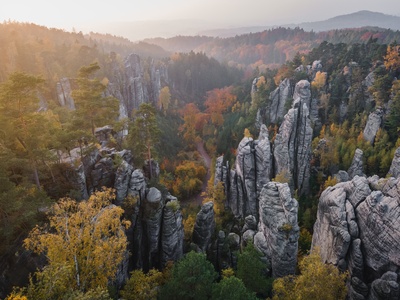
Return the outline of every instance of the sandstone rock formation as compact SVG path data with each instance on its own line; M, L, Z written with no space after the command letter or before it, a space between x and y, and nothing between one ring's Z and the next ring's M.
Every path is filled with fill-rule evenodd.
M297 258L299 231L297 222L298 204L296 200L291 197L291 192L288 185L275 182L270 182L264 186L261 192L259 202L259 220L258 231L254 237L254 245L267 257L270 262L273 277L280 277L295 273Z
M392 161L388 174L389 176L393 177L398 178L400 174L400 147L396 149L393 160Z
M308 192L309 188L311 149L312 136L313 132L309 115L309 111L305 97L304 100L300 95L305 95L304 90L294 101L293 108L288 111L279 129L279 132L276 136L274 144L274 153L275 175L282 174L287 174L291 180L292 187L301 195Z
M147 66L137 54L133 53L126 57L122 65L112 55L110 58L111 62L105 68L110 73L107 73L108 83L105 95L115 97L120 101L119 114L120 119L131 117L133 109L137 109L142 103L152 103L156 105L163 82L168 83L167 67L162 64L157 64L152 60ZM57 84L56 88L58 100L61 106L65 106L72 110L75 110L75 103L71 96L72 90L70 78L62 78Z
M396 299L400 296L399 291L398 275L400 271L400 193L398 189L400 179L393 178L385 179L375 176L367 178L356 175L351 181L338 183L334 187L329 187L320 195L317 218L314 228L312 247L320 247L323 261L336 265L342 270L349 270L350 275L349 286L349 299Z
M372 144L374 143L376 135L380 127L381 127L383 114L383 110L379 108L378 108L373 112L369 114L365 128L363 132L363 136L365 140L370 142Z
M363 151L360 149L356 149L352 162L347 172L348 172L349 178L351 179L355 177L356 175L361 176L366 176L364 175L363 158Z
M112 129L107 126L96 131L97 135L103 147L99 149L96 148L91 152L82 158L82 162L76 169L76 174L71 174L72 178L76 178L76 188L81 194L82 199L88 198L91 193L104 187L113 187L116 192L115 204L122 206L126 209L126 213L131 220L132 226L126 233L130 244L129 249L131 253L129 269L140 268L147 270L151 268L162 268L168 260L176 261L183 256L183 230L182 215L176 198L169 195L164 195L156 188L147 186L146 177L142 170L135 168L132 163L132 153L127 150L118 151L107 147L108 137ZM167 204L174 201L174 205ZM74 157L79 160L80 156Z
M269 123L279 123L283 118L287 110L287 108L285 112L285 106L288 101L292 98L294 90L289 78L285 78L273 92L271 92L270 97L271 103L269 109Z
M164 267L168 261L178 261L183 255L183 244L184 236L183 219L182 214L180 210L176 205L177 198L171 196L167 198L167 202L165 207L162 221L161 244L161 267ZM174 205L169 205L169 204L176 202Z
M72 90L70 82L71 81L67 78L63 78L57 83L56 87L58 100L61 106L65 106L71 110L75 110L75 104L73 99L71 95L72 94Z
M152 60L149 67L145 67L143 60L136 54L130 54L124 61L122 66L114 59L110 64L111 74L108 75L109 83L107 87L107 95L111 95L120 100L120 118L130 117L133 110L138 108L143 103L153 103L155 106L160 92L162 80L167 82L168 80L166 68L159 64L157 68ZM149 76L147 80L145 76Z
M207 251L211 243L211 239L215 229L215 223L213 206L213 202L210 201L202 205L200 212L197 214L196 221L194 226L193 235L193 243L197 245L199 249L203 252Z

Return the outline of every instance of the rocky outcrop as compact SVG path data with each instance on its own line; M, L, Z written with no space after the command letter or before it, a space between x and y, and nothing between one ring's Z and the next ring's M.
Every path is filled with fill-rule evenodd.
M144 232L142 236L146 242L145 246L148 250L147 252L148 258L147 262L149 268L154 268L160 266L159 257L160 259L159 245L161 233L161 226L163 218L163 211L165 203L165 199L162 197L161 193L157 188L151 187L148 192L145 199L143 207L143 216L142 221L144 225Z
M126 214L132 223L131 228L126 232L129 242L129 249L132 255L129 259L129 269L136 268L147 270L151 268L163 268L167 261L176 261L183 256L183 229L182 216L177 198L168 195L164 195L156 188L147 186L147 179L143 171L134 167L132 163L133 159L131 152L127 150L117 151L113 148L108 148L109 134L113 131L108 126L96 131L99 141L103 147L92 151L82 158L82 164L77 168L75 174L70 174L72 178L78 178L75 185L81 194L81 198L85 199L94 191L107 187L114 188L116 193L115 205L123 206ZM80 154L68 159L74 166L74 159L80 161ZM89 145L87 150L91 149Z
M269 109L269 123L278 123L282 120L284 116L287 111L287 107L285 110L286 103L291 100L294 91L293 86L288 78L285 78L279 85L270 95L270 99L271 103Z
M393 160L392 161L388 174L389 176L393 177L398 178L400 174L400 147L396 149Z
M171 196L172 197L167 197L167 202L165 207L162 221L161 244L161 267L164 267L168 261L176 261L180 259L183 255L183 243L184 237L183 218L176 198Z
M138 108L143 103L153 103L155 106L159 96L160 90L162 86L161 81L167 82L168 81L166 69L163 65L156 65L154 61L150 61L150 65L145 67L143 60L137 54L130 54L124 61L122 66L115 59L111 61L109 68L111 71L108 77L109 81L107 88L107 95L113 96L120 100L120 118L130 117L133 110Z
M309 81L305 80L301 80L296 84L293 96L293 102L292 107L296 107L296 106L300 105L300 103L304 104L305 103L310 111L311 101L311 94L310 85Z
M319 201L317 219L314 228L312 247L319 247L323 261L334 264L342 270L348 270L350 275L349 284L349 299L399 299L399 286L398 277L400 270L400 213L400 192L398 188L400 184L400 179L393 178L386 179L375 176L367 178L356 175L351 181L339 183L332 187L328 187L321 195Z
M207 251L211 243L211 238L214 233L215 227L215 223L213 205L212 201L206 203L202 206L200 211L197 215L196 220L194 227L193 234L193 243L196 244L200 251L205 252Z
M229 164L223 165L223 156L217 158L214 185L221 181L224 185L227 198L227 205L231 210L235 216L243 218L249 215L258 216L258 202L257 198L264 184L271 180L272 172L272 160L271 147L266 126L262 125L260 131L259 139L254 140L250 137L243 138L238 147L236 160L234 169L229 170Z
M264 186L260 195L258 232L254 235L254 245L267 257L270 262L273 277L280 277L295 273L297 258L299 231L297 222L298 204L296 200L291 197L291 192L288 185L274 182L270 182Z
M271 176L273 168L272 163L271 147L270 142L268 136L268 131L267 127L263 124L260 129L259 139L255 141L255 161L254 161L256 168L256 187L257 195L259 195L264 185L270 181Z
M383 114L383 110L379 108L378 108L373 112L369 114L366 126L363 132L363 136L365 140L370 142L372 144L374 143L376 135L380 127L381 127Z
M70 109L70 110L74 110L75 108L75 104L73 99L71 95L72 94L72 90L70 80L67 78L63 78L57 83L56 87L58 100L61 106L64 106Z
M156 107L162 85L168 83L167 67L165 65L151 61L145 64L141 58L136 54L133 53L126 57L122 65L118 62L115 56L110 56L110 62L104 68L107 73L108 83L105 96L112 96L118 99L120 103L119 108L119 119L127 118L131 116L133 110L139 108L140 104L145 103L153 103ZM62 78L57 84L56 88L57 92L57 97L60 104L74 111L75 107L74 100L71 95L72 93L71 80L67 78Z
M369 88L374 84L375 78L374 72L372 70L366 77L362 84L364 88L364 97L366 101L366 106L369 107L373 107L373 104L375 101L372 94L369 92Z
M360 149L356 149L352 162L347 172L349 176L350 179L354 178L356 175L361 176L366 176L364 175L363 158L363 151Z
M300 195L308 192L309 188L311 149L312 136L313 132L311 125L311 121L309 117L309 110L305 101L300 95L304 95L307 93L303 92L294 100L294 107L288 111L279 129L279 132L276 136L274 144L274 152L275 176L279 174L291 179L291 184L295 190L297 189Z
M243 203L244 215L255 215L257 211L256 188L256 173L255 164L254 145L253 138L246 137L242 139L239 145L236 160L236 166L235 170L243 187L243 197L239 200Z

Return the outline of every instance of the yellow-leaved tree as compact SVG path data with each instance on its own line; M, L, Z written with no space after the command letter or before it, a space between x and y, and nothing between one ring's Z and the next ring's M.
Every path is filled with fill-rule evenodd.
M114 279L118 268L126 255L127 240L124 229L128 227L130 223L121 219L124 209L111 204L115 196L113 189L104 189L95 193L86 201L78 202L68 198L61 199L51 207L48 226L34 228L24 242L25 247L39 254L45 254L49 264L41 270L35 273L35 280L31 280L27 290L28 299L58 299L60 295L92 292L97 290L99 295L105 291L110 280Z
M141 270L135 270L131 272L131 276L121 292L121 295L124 300L157 300L158 293L160 288L164 283L164 277L163 273L152 268L148 273L145 273Z
M345 299L347 292L346 284L347 272L341 274L336 267L330 264L324 264L321 259L319 250L318 248L314 248L311 254L304 257L300 263L299 262L300 275L296 276L292 276L292 275L276 279L273 284L273 296L272 300L302 300L315 299L336 300Z

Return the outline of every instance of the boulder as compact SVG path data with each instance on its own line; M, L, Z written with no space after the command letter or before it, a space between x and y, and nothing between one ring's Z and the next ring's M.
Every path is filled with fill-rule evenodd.
M398 300L400 297L400 291L399 284L397 281L398 275L394 272L389 271L383 274L381 278L374 281L371 286L371 293L369 299L372 300Z

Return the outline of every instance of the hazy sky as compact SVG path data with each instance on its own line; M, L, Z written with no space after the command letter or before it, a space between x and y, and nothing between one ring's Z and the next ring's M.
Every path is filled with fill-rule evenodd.
M195 19L208 22L214 26L226 27L260 25L275 25L323 20L337 15L350 13L362 10L370 10L400 16L400 0L394 0L289 0L138 0L54 0L0 0L0 20L14 20L24 22L31 22L42 25L70 30L74 27L78 29L94 27L99 23L103 22L153 20Z

